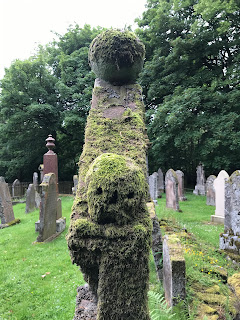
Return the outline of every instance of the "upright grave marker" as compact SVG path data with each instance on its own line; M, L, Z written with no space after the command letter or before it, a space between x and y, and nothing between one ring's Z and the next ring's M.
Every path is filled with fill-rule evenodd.
M184 174L181 170L177 170L176 173L178 181L178 193L179 201L183 201L187 200L187 199L184 194Z
M197 176L197 180L195 188L196 189L192 192L196 195L204 195L206 194L205 177L204 166L201 164L198 165L196 172Z
M165 177L165 184L166 202L166 206L167 208L171 208L177 211L179 211L179 207L178 188L178 181L176 173L173 169L169 169L166 174Z
M220 223L224 224L225 210L225 184L229 177L228 173L224 170L221 170L218 175L216 179L214 181L215 199L215 204L216 206L215 213L216 214L211 216L211 221L213 222Z
M158 184L157 182L158 188L158 197L160 197L163 192L164 194L164 178L163 173L160 167L157 172L158 174Z
M215 175L211 175L207 178L206 183L206 204L211 206L215 206L215 193L214 182L216 178L216 176Z
M26 206L25 213L29 213L35 210L36 209L35 196L35 188L33 184L29 184L26 194Z
M224 229L224 233L220 235L220 249L227 250L234 254L240 255L240 170L236 170L230 177L229 179L225 181L225 214Z
M8 185L5 181L4 177L0 177L0 213L1 223L2 225L15 223L13 222L16 221L13 210L11 198L9 190Z
M157 204L158 190L158 175L155 171L153 174L149 176L148 180L149 184L149 190L151 198L155 204L156 202Z
M79 163L79 178L77 196L74 202L68 238L68 244L73 262L80 266L88 285L78 289L78 302L74 319L84 319L113 320L128 319L149 320L147 301L148 281L148 261L151 232L151 221L146 206L146 202L149 198L147 178L146 152L148 145L144 122L144 107L142 97L141 87L135 83L137 76L143 65L144 47L134 34L128 31L108 30L94 39L90 47L89 56L92 69L98 77L95 81L92 99L92 106L88 117L85 135L85 143ZM95 309L92 302L95 301Z
M21 184L19 180L17 179L15 179L12 185L12 197L15 198L20 198L22 196L21 189Z

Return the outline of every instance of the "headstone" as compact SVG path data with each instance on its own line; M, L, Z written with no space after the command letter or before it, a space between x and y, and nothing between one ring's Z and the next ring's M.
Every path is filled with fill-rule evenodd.
M43 176L44 176L43 172L44 166L43 164L40 164L38 168L38 169L40 173L40 182L44 181L43 180Z
M215 211L215 215L213 215L211 216L211 220L212 222L221 223L223 224L224 223L225 211L225 184L229 177L228 173L224 170L221 170L218 175L213 184L214 185L215 193L215 204L216 208Z
M59 197L57 200L57 220L61 218L62 218L62 205L61 200Z
M38 181L38 174L39 173L35 172L33 174L33 185L36 191L38 191L38 184L39 186Z
M39 229L39 235L37 238L37 242L42 242L53 236L56 232L57 209L57 200L56 181L56 177L54 173L50 173L44 175L43 181L40 186L42 187L41 202L40 208Z
M236 170L230 177L229 179L225 181L225 214L224 229L224 233L220 235L220 249L227 250L235 254L240 255L240 170Z
M155 171L152 175L150 175L148 179L149 183L149 188L150 196L154 203L157 203L158 191L157 181L158 179L158 175Z
M73 177L73 183L74 185L72 189L73 195L76 195L78 183L78 177L79 176L75 175Z
M163 285L165 293L165 298L167 303L169 307L176 305L180 300L184 300L186 293L185 287L186 285L186 279L185 270L186 270L184 257L183 252L180 241L175 235L165 235L163 243Z
M211 206L215 206L215 193L214 182L216 178L216 176L215 175L211 175L207 178L206 183L206 204Z
M55 143L54 145L55 139L50 134L46 140L47 143L46 146L48 148L48 152L44 154L43 159L43 175L50 173L54 173L56 178L56 188L58 184L58 162L57 155L53 150L54 147L55 149Z
M28 213L32 212L36 209L35 204L35 188L33 184L29 184L26 194L26 206L25 213Z
M157 182L158 188L158 196L159 198L161 194L164 193L164 178L163 173L160 167L157 172L158 174L158 184Z
M68 241L72 262L80 266L88 285L87 291L91 291L93 295L88 295L84 288L78 291L84 291L78 300L79 304L76 311L75 319L129 319L150 320L147 301L149 266L148 261L152 229L151 222L146 206L149 196L147 181L147 174L146 155L148 144L144 121L144 108L141 89L135 82L143 63L144 49L140 41L129 31L106 30L94 39L89 49L89 58L92 69L98 77L95 82L92 98L92 103L87 122L85 134L85 142L79 164L79 178L77 196L74 201L68 237ZM92 301L97 301L96 316L86 311L93 308Z
M12 197L14 198L18 198L16 197L20 198L22 196L21 191L21 184L19 180L17 179L15 179L12 185Z
M0 211L1 224L7 224L15 220L12 204L11 198L9 190L8 185L5 181L4 177L0 177L0 207L2 207L2 209Z
M179 211L179 207L178 188L178 181L176 173L173 169L169 169L166 174L165 177L165 184L166 202L166 207L169 208Z
M205 177L204 166L201 164L198 165L196 172L197 176L197 180L195 188L196 189L192 192L196 195L204 195L206 194Z
M178 181L178 193L179 201L186 201L187 199L184 194L184 174L181 170L177 170L176 173Z

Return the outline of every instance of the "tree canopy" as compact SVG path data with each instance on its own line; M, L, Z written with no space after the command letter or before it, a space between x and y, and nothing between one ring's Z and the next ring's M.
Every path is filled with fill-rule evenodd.
M152 143L152 148L149 155L150 171L156 170L160 167L165 170L171 168L180 169L194 177L195 169L199 162L203 162L208 174L217 173L223 168L231 173L240 166L239 131L240 120L239 95L239 60L240 28L239 24L240 6L238 0L215 0L210 2L206 0L185 0L181 1L173 0L148 0L147 9L138 21L139 28L136 32L145 44L147 49L146 63L141 76L141 82L144 91L147 108L149 137Z

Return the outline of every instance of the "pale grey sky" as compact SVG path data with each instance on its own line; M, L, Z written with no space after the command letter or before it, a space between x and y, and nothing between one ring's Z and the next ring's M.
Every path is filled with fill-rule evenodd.
M81 28L85 24L89 24L93 27L100 26L110 28L122 28L127 25L134 25L134 19L141 16L145 8L146 0L51 0L0 0L0 80L4 75L4 67L8 68L15 59L23 60L29 58L34 52L36 47L40 44L45 45L55 37L52 31L62 34L66 32L69 25L77 23Z

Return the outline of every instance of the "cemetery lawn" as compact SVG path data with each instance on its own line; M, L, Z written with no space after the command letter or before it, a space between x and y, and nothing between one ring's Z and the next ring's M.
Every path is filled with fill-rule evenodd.
M76 265L72 265L69 254L65 237L69 224L73 196L66 196L62 198L63 217L66 217L67 226L64 232L52 242L33 244L39 234L35 232L35 223L39 218L39 210L25 215L25 204L18 204L13 207L15 218L20 218L21 223L8 228L0 230L0 281L1 285L0 296L0 320L14 319L15 320L31 319L44 320L49 319L64 320L73 318L75 308L76 290L78 286L84 284L84 280Z
M158 200L158 204L156 207L157 214L160 221L161 229L163 233L178 233L185 254L187 283L186 288L187 297L185 302L174 308L175 316L173 319L202 319L207 315L210 320L214 313L221 316L221 319L233 319L231 313L232 309L229 302L231 293L227 285L227 278L240 271L239 264L233 263L224 253L219 251L219 234L224 231L224 226L211 223L211 215L214 215L215 207L206 205L206 196L197 196L191 193L186 194L188 200L179 203L181 212L177 212L166 208L166 199L164 194L162 198ZM216 311L209 314L205 313L209 305Z

